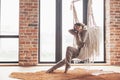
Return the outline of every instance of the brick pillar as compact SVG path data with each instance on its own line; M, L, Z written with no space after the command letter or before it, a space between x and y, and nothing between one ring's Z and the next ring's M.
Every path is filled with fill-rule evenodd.
M106 53L105 51L106 64L110 65L110 0L105 0L105 33L106 31L105 36L105 49Z
M110 57L111 61L110 59L111 65L120 65L120 0L110 0Z
M19 28L20 26L19 31L19 65L24 66L28 66L37 65L38 61L38 36L39 20L39 0L20 0L20 10L19 25L20 23Z

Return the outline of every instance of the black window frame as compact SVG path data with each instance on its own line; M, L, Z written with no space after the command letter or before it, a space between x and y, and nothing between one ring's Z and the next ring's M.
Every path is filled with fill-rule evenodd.
M0 39L5 38L13 38L11 39L15 38L18 38L19 40L19 35L1 35L0 33ZM0 63L18 63L20 61L0 61ZM1 23L1 0L0 1L0 25ZM1 28L1 24L0 26ZM19 44L18 43L18 45L19 45ZM19 57L19 54L18 55Z
M56 0L56 25L55 23L56 27L56 38L55 42L56 40L55 44L56 43L55 47L56 45L55 54L55 62L40 62L40 12L39 15L39 33L38 31L39 35L39 45L38 58L38 63L55 63L61 60L62 58L62 53L61 55L62 51L62 35L61 37L62 33L62 0ZM40 5L39 6L39 13L40 11ZM40 1L41 0L39 0L39 5L40 3Z
M41 62L40 59L40 24L39 27L39 43L38 47L39 45L38 58L38 62L41 63L55 63L61 60L62 58L62 0L56 0L56 49L55 53L56 51L55 55L56 53L55 58L55 62ZM83 23L87 24L87 6L88 0L83 0L83 6L84 10L83 8L83 15L84 13L83 18ZM106 58L105 55L106 57L105 53L106 55L105 51L106 53L105 48L105 27L104 28L104 61L96 61L93 63L106 63ZM105 0L104 1L104 10L103 8L104 12L103 15L104 13L104 19L103 22L104 20L104 25L102 26L105 26L105 4ZM39 25L40 23L40 16L39 17ZM39 6L39 13L40 11L40 4ZM40 2L40 0L39 0L39 4ZM40 15L40 13L38 14Z

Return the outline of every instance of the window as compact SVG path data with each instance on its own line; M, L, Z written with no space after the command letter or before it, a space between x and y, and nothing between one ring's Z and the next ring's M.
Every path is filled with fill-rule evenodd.
M61 27L62 29L61 24L61 16L59 15L63 14L61 12L61 5L60 5L62 0L40 0L40 54L39 56L40 60L38 61L43 62L56 62L60 60L61 60L61 44L62 46L61 41Z
M104 28L105 30L104 25L104 0L93 0L93 5L92 3L93 7L92 5L93 9L93 12L97 26L101 27L100 28L100 36L99 34L100 38L100 44L99 42L100 46L100 53L99 51L100 55L94 59L96 60L94 61L99 62L104 62L105 61L104 58L105 55L103 54L105 54L104 49Z
M41 52L40 57L40 61L43 62L50 62L48 61L53 62L55 61L55 46L56 48L55 44L56 26L55 28L56 24L55 26L56 21L55 23L56 16L55 18L56 13L55 15L56 11L55 13L56 9L55 11L56 7L56 1L54 0L41 0L40 5L41 6L40 11L41 9L40 16L41 19L40 22L41 20L40 25L40 54Z
M72 46L73 44L73 36L67 31L72 28L73 28L73 17L72 10L70 10L71 0L40 0L40 40L40 49L39 54L40 52L39 58L39 62L56 62L62 59L63 58L65 58L66 51L66 47L68 46ZM101 36L100 51L100 56L95 59L96 62L104 62L104 0L93 0L93 12L95 19L96 22L99 27L100 25L101 31ZM88 0L80 0L80 1L75 3L75 5L80 22L87 23L87 4Z
M0 62L18 62L18 42L19 26L19 0L0 0Z

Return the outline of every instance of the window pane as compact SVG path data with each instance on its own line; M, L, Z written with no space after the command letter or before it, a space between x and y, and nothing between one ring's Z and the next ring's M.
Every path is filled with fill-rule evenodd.
M1 0L1 7L0 11L1 9L0 13L1 11L1 17L0 15L1 19L0 17L1 22L0 23L1 23L0 26L0 35L18 35L19 23L19 0Z
M55 29L56 31L55 24L55 18L56 20L55 15L56 15L55 8L56 4L55 6L56 1L54 0L40 0L40 4L41 2L40 7L40 62L52 62L50 61L54 62L55 60L55 31L56 33Z
M100 32L101 32L99 36L100 36L100 53L99 51L100 55L97 57L96 57L95 61L104 61L104 0L93 0L93 5L92 3L94 17L97 25L100 27Z
M18 39L14 38L0 38L0 62L5 62L18 61Z

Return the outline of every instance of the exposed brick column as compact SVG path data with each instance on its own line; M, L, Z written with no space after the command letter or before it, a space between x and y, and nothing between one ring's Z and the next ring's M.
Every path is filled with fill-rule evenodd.
M39 0L20 0L20 14L19 23L20 21L19 25L20 23L19 27L20 25L19 32L19 65L24 66L37 65L38 61L38 36L39 20Z
M110 55L111 59L110 57L111 61L111 64L114 65L120 65L120 0L110 0Z
M105 55L106 60L106 64L110 65L110 0L105 0L105 33L106 31L105 37L106 41L105 39L105 47L106 53L105 51L106 55L105 53L106 57Z

